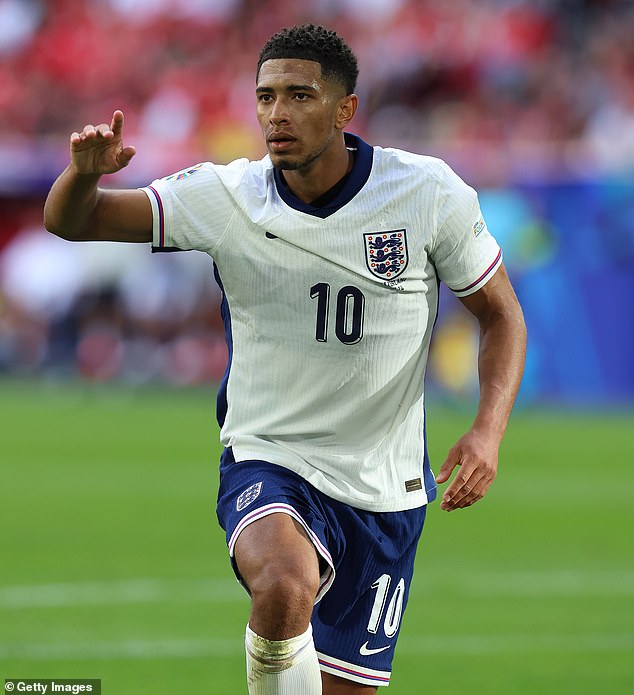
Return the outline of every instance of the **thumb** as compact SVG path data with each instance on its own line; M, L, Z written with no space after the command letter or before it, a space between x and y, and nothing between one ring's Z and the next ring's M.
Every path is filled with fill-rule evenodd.
M121 168L126 167L136 153L136 148L132 146L125 146L118 154L117 159L118 163Z
M436 483L440 484L446 482L449 478L458 461L456 457L452 456L452 451L450 453L441 467L435 479Z

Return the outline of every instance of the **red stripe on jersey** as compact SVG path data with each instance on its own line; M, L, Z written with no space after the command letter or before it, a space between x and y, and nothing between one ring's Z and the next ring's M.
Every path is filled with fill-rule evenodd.
M464 292L474 287L484 279L491 271L496 265L500 259L502 254L502 250L500 249L495 259L491 265L487 269L479 278L469 285L463 288L454 290L453 291L457 293Z
M165 247L164 238L165 229L164 218L164 210L161 198L159 194L153 186L147 186L153 193L157 201L158 208L159 214L159 247Z

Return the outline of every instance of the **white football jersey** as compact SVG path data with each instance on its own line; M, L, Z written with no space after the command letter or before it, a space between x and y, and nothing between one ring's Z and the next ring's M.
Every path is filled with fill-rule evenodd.
M198 249L211 255L223 294L222 308L229 349L229 364L217 399L222 444L231 448L235 461L264 460L291 469L329 496L359 508L374 511L395 511L421 506L435 497L435 484L425 449L424 378L432 329L437 313L440 280L461 297L482 288L501 263L501 251L483 221L476 195L442 160L397 150L369 146L356 136L346 134L346 144L356 154L353 170L322 208L308 205L293 196L268 157L254 162L242 159L223 166L203 163L156 181L144 189L151 201L154 219L154 248Z

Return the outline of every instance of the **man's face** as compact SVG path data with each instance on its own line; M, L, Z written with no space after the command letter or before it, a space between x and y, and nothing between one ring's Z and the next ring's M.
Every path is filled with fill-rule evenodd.
M287 170L305 170L332 147L339 125L338 117L340 100L346 97L344 88L333 81L322 80L321 66L318 62L296 59L273 59L263 62L259 73L256 90L257 100L257 115L271 160L275 167Z

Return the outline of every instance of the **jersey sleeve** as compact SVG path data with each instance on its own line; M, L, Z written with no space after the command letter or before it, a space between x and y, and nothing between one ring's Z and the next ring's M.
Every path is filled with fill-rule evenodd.
M439 187L436 233L432 250L432 258L440 279L459 297L466 296L477 291L492 277L502 261L502 251L494 238L490 233L482 215L475 190L469 186L446 165L444 165Z
M234 207L215 169L215 165L208 163L202 163L155 181L142 189L147 195L151 203L153 218L153 237L152 248L156 251L185 250L199 250L212 254L219 243L234 212Z

